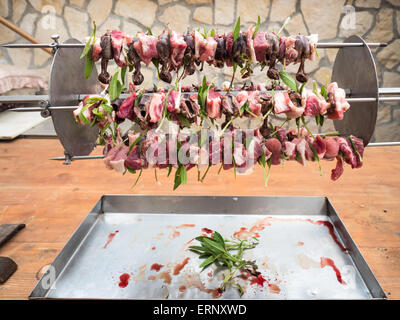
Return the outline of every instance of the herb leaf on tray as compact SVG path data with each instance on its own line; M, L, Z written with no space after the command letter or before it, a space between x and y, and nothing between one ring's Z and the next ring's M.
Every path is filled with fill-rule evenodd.
M247 240L241 240L234 237L231 239L224 239L221 234L214 230L213 237L201 236L194 238L200 242L200 246L190 246L191 251L199 254L199 258L204 258L199 267L202 268L202 271L213 264L220 266L226 267L228 271L218 289L222 291L222 292L226 290L227 285L232 285L238 289L240 296L243 296L243 290L239 283L234 282L235 278L239 276L238 272L245 272L253 274L258 274L258 266L252 261L245 260L243 257L245 250L255 248L259 241L254 237Z

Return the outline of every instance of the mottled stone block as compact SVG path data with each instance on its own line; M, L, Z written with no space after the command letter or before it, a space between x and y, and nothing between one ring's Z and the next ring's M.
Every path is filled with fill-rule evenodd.
M50 6L54 8L56 13L59 15L61 15L65 2L65 0L29 0L30 3L37 11L41 12L44 6Z
M270 2L269 0L255 0L251 1L245 0L238 0L237 9L237 15L241 17L241 24L246 25L253 23L257 23L258 16L260 16L261 23L265 21L268 15L269 10Z
M233 1L229 0L215 0L214 6L215 24L222 25L229 25L233 23L234 23L234 11L235 7Z
M85 37L87 37L89 33L89 30L87 22L89 20L89 16L86 12L78 10L72 7L66 6L64 10L65 11L64 15L68 26L71 37L84 42Z
M297 0L286 0L284 1L273 1L271 5L271 9L270 20L273 21L283 21L294 13L296 9L296 6Z
M368 40L378 42L386 42L390 41L393 37L393 9L388 8L384 8L380 10L376 16L376 24L374 28L366 38Z
M343 6L345 2L344 0L331 1L309 0L301 0L301 9L303 13L305 20L307 26L310 33L319 33L319 39L331 39L336 38L338 24L340 15L341 15Z
M189 24L190 10L184 6L180 5L175 5L165 9L163 13L159 16L158 20L166 25L169 24L170 27L175 30L182 33L186 31Z
M117 0L115 7L115 12L116 14L126 18L131 18L139 22L147 27L151 27L155 18L156 11L158 7L155 3L148 0L137 0L133 1L127 0Z
M212 10L210 7L201 6L201 7L196 8L193 14L193 19L195 22L207 24L212 24L213 17Z
M113 1L111 0L104 0L100 2L97 0L91 0L88 5L87 8L87 12L88 12L90 16L92 21L95 21L97 25L99 25L103 23L109 15L111 11L113 3Z

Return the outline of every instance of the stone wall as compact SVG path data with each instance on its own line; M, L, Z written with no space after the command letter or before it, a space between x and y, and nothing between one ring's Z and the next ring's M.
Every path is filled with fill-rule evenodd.
M318 33L320 40L338 42L353 34L358 34L368 41L387 42L387 47L372 50L376 60L380 87L400 86L400 0L332 0L328 1L314 0L188 0L184 1L172 0L11 0L0 0L0 14L42 42L49 42L51 34L58 33L62 41L71 37L83 40L91 33L93 20L97 24L100 34L107 29L119 28L132 35L149 26L156 35L168 24L173 29L183 32L189 27L214 26L221 31L231 31L239 14L244 27L256 22L259 14L261 18L261 29L270 31L279 29L286 17L290 16L291 20L284 30L285 34L301 33L305 34ZM51 58L47 53L39 49L10 49L0 48L0 63L13 64L28 68L42 69L44 74L49 75ZM400 141L400 103L391 103L380 106L375 136L376 141ZM306 63L306 70L312 78L321 83L325 83L326 77L331 75L331 70L337 51L333 49L319 49L320 60ZM231 77L231 70L206 67L204 71L209 79L216 77L219 83ZM0 24L0 43L21 43L26 41ZM355 20L350 20L343 7L351 5L355 10ZM149 67L144 70L145 78L156 80L154 69ZM198 73L185 79L184 83L197 83L201 75ZM265 73L257 72L253 78L254 82L265 81ZM288 71L295 71L297 67L290 67ZM349 21L354 23L348 29ZM328 130L333 126L328 123Z

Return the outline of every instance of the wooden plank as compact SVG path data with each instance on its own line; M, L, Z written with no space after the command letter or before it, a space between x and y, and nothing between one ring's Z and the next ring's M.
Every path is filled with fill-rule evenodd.
M45 265L52 261L84 218L103 194L170 194L193 195L266 195L327 196L332 202L350 233L390 299L400 299L400 207L400 147L373 147L365 149L364 168L353 170L347 165L343 176L336 182L330 181L330 170L335 166L334 162L323 162L323 176L320 177L317 163L308 163L305 168L296 163L285 163L285 167L273 165L268 189L264 187L262 168L257 168L251 175L239 176L235 179L232 170L217 174L219 166L210 170L203 184L197 182L197 173L194 169L188 172L188 184L173 192L173 177L166 178L167 171L157 170L158 182L154 181L154 170L145 170L140 181L135 188L131 189L136 177L129 174L122 176L105 168L101 160L79 161L74 162L69 166L65 166L60 162L47 160L51 157L63 155L63 149L57 140L50 139L36 140L23 139L0 144L0 223L25 223L27 227L1 248L0 255L10 256L20 267L9 281L0 287L0 299L26 299L36 283L36 273ZM97 149L93 154L101 154L101 149Z

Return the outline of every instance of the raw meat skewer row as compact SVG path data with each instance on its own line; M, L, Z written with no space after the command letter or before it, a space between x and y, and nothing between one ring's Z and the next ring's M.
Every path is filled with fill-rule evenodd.
M139 31L136 37L130 36L119 30L108 31L101 37L101 41L96 41L92 56L94 61L102 60L102 71L99 80L103 83L109 83L109 76L107 72L107 65L109 60L114 59L118 66L134 66L133 82L137 85L143 81L140 71L140 61L147 66L153 61L159 61L161 65L160 79L168 83L172 81L171 71L184 67L184 75L192 75L197 67L205 63L221 68L225 66L232 66L235 62L241 67L245 62L248 72L243 73L242 78L246 78L252 73L252 69L257 63L268 67L267 76L272 79L279 80L279 73L275 66L277 60L285 65L301 63L295 78L300 82L306 82L308 78L304 69L305 60L315 60L317 39L319 35L306 36L302 35L285 37L279 37L274 33L258 31L254 36L255 29L252 25L247 31L239 33L238 39L234 42L232 32L220 35L214 31L213 35L204 35L197 30L189 31L185 35L169 30L164 30L159 37Z
M167 168L172 167L177 168L184 166L187 171L196 166L201 170L209 166L220 164L224 170L235 168L238 173L244 173L255 165L262 158L271 165L279 165L284 161L296 161L305 166L307 161L337 160L336 166L331 173L331 178L334 182L342 175L344 162L350 165L353 169L362 167L362 160L364 149L362 140L353 136L345 137L329 136L325 137L320 135L311 136L304 128L298 133L292 129L287 132L283 129L273 137L266 139L256 130L244 133L239 130L228 130L224 136L220 137L214 132L209 133L209 138L200 144L198 143L201 133L195 133L191 135L182 131L176 135L160 134L153 130L149 131L146 136L141 138L140 134L129 131L124 143L121 138L115 145L110 142L105 149L105 156L104 161L107 168L115 170L120 173L124 173L128 169L133 171L149 168ZM180 158L179 154L186 156Z

